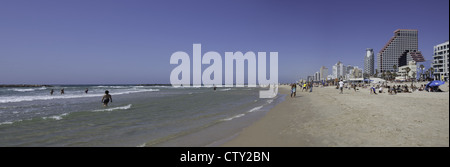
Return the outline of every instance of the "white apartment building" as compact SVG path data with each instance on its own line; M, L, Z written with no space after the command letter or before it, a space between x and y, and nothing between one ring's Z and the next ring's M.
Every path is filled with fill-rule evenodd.
M409 62L408 65L403 66L399 67L398 73L396 74L400 75L394 79L398 80L403 80L412 79L416 78L417 74L417 66L415 61L413 60ZM409 72L405 69L409 68L410 70Z
M328 72L328 68L327 68L324 66L321 67L319 73L320 71L320 79L319 80L323 81L327 80Z
M346 70L344 65L339 61L340 62L338 62L332 67L333 69L333 74L332 72L333 78L338 78L345 77L345 70Z
M434 78L435 80L439 80L448 81L449 77L449 41L447 41L445 42L434 46L434 50L432 66L434 69Z

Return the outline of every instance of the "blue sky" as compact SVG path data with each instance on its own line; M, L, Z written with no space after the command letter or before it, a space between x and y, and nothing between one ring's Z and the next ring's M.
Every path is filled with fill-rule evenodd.
M341 61L346 65L362 66L366 48L374 48L375 55L393 35L395 29L419 29L419 48L427 60L431 59L433 46L449 39L449 0L395 0L344 0L340 1L326 0L303 1L233 0L201 0L183 1L163 0L159 1L141 0L80 0L76 1L30 0L0 0L0 84L123 84L146 83L169 83L170 72L177 66L169 64L171 54L177 51L184 51L192 56L192 43L202 43L202 52L217 51L224 57L224 52L247 51L279 52L279 82L291 82L314 73L323 65L330 69L337 61Z

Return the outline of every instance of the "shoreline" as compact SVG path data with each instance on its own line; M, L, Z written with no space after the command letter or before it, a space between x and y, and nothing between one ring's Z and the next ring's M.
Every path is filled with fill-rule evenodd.
M332 86L326 87L314 87L312 93L304 92L298 89L296 98L289 98L290 88L286 86L280 86L280 94L287 94L286 99L274 107L263 117L241 131L237 136L220 146L227 147L282 147L289 146L300 147L335 146L339 147L354 146L360 147L375 146L449 146L449 92L432 93L426 92L400 93L396 95L390 95L386 92L378 95L370 94L370 90L361 88L357 91L344 89L344 94L339 94L339 91ZM448 82L443 86L448 88Z

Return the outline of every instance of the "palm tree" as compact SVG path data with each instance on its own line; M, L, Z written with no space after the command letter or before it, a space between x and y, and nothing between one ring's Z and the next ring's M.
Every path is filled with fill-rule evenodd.
M391 80L392 74L390 71L387 71L386 74L388 78L388 80Z
M434 78L432 79L435 80L434 77L434 68L432 67L430 67L429 70L431 74L430 73L430 77Z
M425 68L423 64L420 65L421 73L420 79L422 80L423 78L423 72L424 68Z
M397 65L393 65L394 72L394 76L395 74L396 75L397 69L398 68ZM396 77L396 76L395 76L395 77Z
M409 72L412 70L408 67L405 68L406 73L405 75L405 79L406 81L409 75Z

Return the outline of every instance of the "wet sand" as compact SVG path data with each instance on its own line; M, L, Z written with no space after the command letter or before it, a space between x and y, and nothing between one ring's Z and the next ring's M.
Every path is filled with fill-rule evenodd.
M373 146L444 146L449 147L449 95L448 84L441 86L445 92L435 93L425 92L401 93L394 95L383 93L376 95L370 94L370 90L361 88L357 91L345 89L343 94L339 94L339 90L334 87L313 87L313 93L297 91L297 98L291 98L287 95L286 100L277 105L262 118L243 130L234 138L221 146L259 146L263 147L286 146L314 147L319 146L343 147L352 146L360 147ZM284 94L290 94L289 86L280 86L279 93Z

